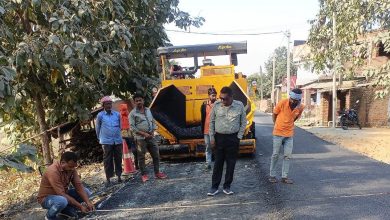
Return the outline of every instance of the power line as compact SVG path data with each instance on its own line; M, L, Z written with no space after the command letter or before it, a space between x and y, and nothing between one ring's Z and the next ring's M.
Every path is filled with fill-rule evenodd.
M249 36L267 35L283 33L286 33L283 31L265 32L255 33L225 33L207 32L190 32L178 30L174 30L166 29L166 31L171 32L181 33L190 34L206 35L210 35L227 36L246 36L251 35Z
M216 32L223 33L228 33L245 32L256 32L261 31L265 29L269 29L272 28L282 30L280 29L286 28L286 25L267 25L265 26L261 26L254 28L237 29L225 30L218 31ZM290 24L287 26L291 29L293 27L298 27L302 28L308 26L305 24L300 23L296 23L294 24ZM276 28L277 27L279 28Z

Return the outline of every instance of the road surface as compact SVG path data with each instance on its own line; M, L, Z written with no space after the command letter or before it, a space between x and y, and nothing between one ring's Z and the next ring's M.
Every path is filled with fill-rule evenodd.
M206 194L211 184L211 172L204 169L204 163L200 161L184 162L163 162L162 167L170 178L166 180L151 180L143 185L139 178L129 182L120 190L103 203L97 212L87 217L87 219L389 219L390 211L390 166L363 156L322 140L304 130L297 128L294 142L293 158L290 169L290 177L296 181L293 185L278 184L271 184L267 182L272 145L272 121L269 115L257 113L256 118L257 151L253 158L240 158L236 167L235 177L232 187L235 194L231 196L221 193L213 197L207 197Z

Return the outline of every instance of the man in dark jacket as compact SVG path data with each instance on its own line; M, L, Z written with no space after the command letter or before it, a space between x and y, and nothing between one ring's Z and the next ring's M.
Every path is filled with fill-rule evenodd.
M206 147L205 151L206 157L207 169L209 170L211 169L212 153L210 138L209 134L210 114L213 107L214 103L216 100L217 93L214 87L212 87L208 89L209 100L206 101L202 104L201 109L201 113L202 129L204 136L205 143Z

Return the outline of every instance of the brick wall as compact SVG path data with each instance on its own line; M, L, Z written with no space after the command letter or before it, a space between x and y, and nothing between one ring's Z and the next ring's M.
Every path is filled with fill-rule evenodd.
M303 90L303 92L302 103L306 106L310 106L311 104L311 93L310 89L307 89Z
M383 99L375 99L375 88L371 87L363 87L351 89L350 94L350 100L349 105L353 108L358 110L359 119L362 125L365 126L373 127L388 126L389 124L388 112L389 100L389 96L387 96ZM360 103L356 104L356 102L358 99Z
M329 119L328 121L329 110L330 96L329 92L325 92L321 93L321 102L319 108L320 108L319 115L319 125L323 126L327 126Z
M345 108L348 109L352 106L350 105L351 103L351 90L348 90L347 94L346 95L346 104Z

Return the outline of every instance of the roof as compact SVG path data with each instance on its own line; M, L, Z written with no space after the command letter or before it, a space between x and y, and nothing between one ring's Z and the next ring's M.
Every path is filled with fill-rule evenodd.
M320 91L318 92L322 92L331 91L333 88L333 83L332 81L328 81L326 82L319 82L308 84L301 88L302 89L316 89ZM338 81L337 83L336 81L336 86L337 90L345 90L358 87L366 86L370 85L369 83L359 84L359 81L357 80L350 80L348 81L342 81L342 83L340 86Z
M170 58L182 58L200 56L217 56L221 55L240 54L247 54L247 44L246 40L241 42L235 42L217 43L207 44L189 45L179 46L161 47L157 49L158 55L166 55Z

